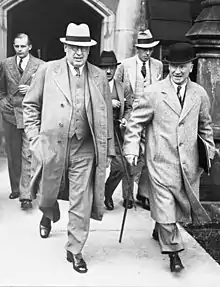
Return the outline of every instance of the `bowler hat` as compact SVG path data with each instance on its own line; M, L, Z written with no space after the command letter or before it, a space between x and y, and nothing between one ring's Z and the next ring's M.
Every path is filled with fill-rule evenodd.
M100 62L99 65L100 67L107 66L116 66L120 64L121 63L117 63L117 60L114 52L112 51L104 51L106 50L102 51L100 58Z
M74 23L70 23L67 27L66 33L66 37L64 38L60 38L60 41L63 43L70 45L83 46L87 47L96 45L97 43L96 41L91 39L90 35L90 31L88 25L83 23L78 25Z
M138 48L145 48L147 49L152 48L159 44L160 41L155 41L149 29L148 29L144 31L140 31L138 34L137 43L135 46Z
M191 44L182 42L183 43L177 43L172 45L169 49L169 51L165 61L172 64L182 64L190 62L196 59L195 51L192 45Z

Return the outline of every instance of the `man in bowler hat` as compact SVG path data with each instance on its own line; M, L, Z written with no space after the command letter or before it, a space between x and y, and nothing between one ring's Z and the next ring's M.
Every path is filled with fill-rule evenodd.
M48 62L40 68L23 102L25 131L30 141L30 145L33 155L33 175L31 184L32 192L36 193L39 189L39 206L43 214L40 224L40 236L45 239L49 236L51 229L51 221L55 222L59 220L60 214L57 200L62 179L65 178L65 185L69 190L69 220L67 228L68 240L66 246L66 252L67 260L72 263L75 270L80 273L87 273L87 265L82 255L82 250L87 239L89 231L90 217L97 220L101 220L104 212L104 191L106 167L110 162L115 153L113 128L112 109L108 83L105 73L100 69L90 64L87 60L91 47L97 43L91 39L88 25L70 23L67 28L66 36L59 39L64 45L65 57L59 60Z
M155 228L153 234L154 239L159 241L162 254L168 254L170 259L170 268L171 272L178 272L183 269L183 265L178 254L184 247L177 222L192 222L196 224L209 222L210 218L198 200L200 177L203 170L199 166L199 157L197 143L197 138L198 134L202 137L208 148L208 155L211 160L214 156L215 150L213 139L212 123L210 113L210 105L209 98L204 88L190 80L189 75L192 71L195 57L195 53L191 44L187 43L177 43L170 47L167 59L169 66L169 75L163 80L152 85L147 88L144 95L133 108L127 127L125 135L124 148L125 157L130 165L136 165L139 152L140 136L143 129L146 128L146 140L145 144L146 152L146 167L148 171L147 186L151 209L151 216L156 222Z
M127 184L127 179L125 175L124 167L122 161L122 156L121 149L123 142L123 135L132 106L131 94L125 92L122 84L114 79L115 72L117 67L120 63L118 63L114 51L103 51L101 55L100 64L99 63L100 68L104 70L108 79L110 90L112 104L113 110L113 118L115 138L115 147L116 155L113 159L111 163L111 167L109 176L105 184L105 198L104 203L108 211L114 209L114 203L112 198L114 191L122 179L123 198L127 198L128 194L128 190L125 190L124 186L128 187L132 182Z

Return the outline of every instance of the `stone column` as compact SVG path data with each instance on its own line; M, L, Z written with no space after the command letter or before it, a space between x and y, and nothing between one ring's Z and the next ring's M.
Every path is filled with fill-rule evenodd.
M141 2L143 1L139 0L119 0L118 9L117 7L116 16L115 39L115 51L118 61L124 60L123 59L131 56L134 52L134 43L136 39L138 22L140 18Z
M6 16L3 9L1 7L0 10L0 61L1 61L6 58L7 39L7 21Z
M211 112L213 123L214 137L217 148L220 146L220 0L206 0L201 3L203 9L192 27L185 36L190 38L196 49L198 58L197 73L197 82L205 88L209 96L211 104ZM220 201L219 186L215 184L217 178L213 177L212 173L210 178L203 173L201 180L200 195L201 200L211 200ZM219 173L218 177L220 177Z

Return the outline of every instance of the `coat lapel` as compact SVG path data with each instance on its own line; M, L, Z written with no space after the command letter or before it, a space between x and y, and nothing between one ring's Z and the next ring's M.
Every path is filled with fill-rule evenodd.
M191 84L191 80L189 80L187 84L185 94L185 98L181 115L179 121L180 121L186 117L186 116L190 111L194 105L195 101L195 95L196 91L195 90L192 86Z
M18 84L19 82L21 78L21 77L20 73L19 73L16 61L16 56L12 57L8 62L7 67L12 77Z
M56 67L55 65L54 72L54 80L56 84L62 92L66 97L70 103L71 105L72 103L72 102L70 90L69 79L67 63L66 58L62 58L58 63Z
M133 91L135 91L135 84L136 80L137 68L136 56L135 56L130 60L130 64L127 68L130 81L131 86Z
M24 71L20 80L21 85L22 84L25 84L33 75L36 71L38 66L38 64L34 62L33 56L30 55L30 58Z
M121 119L123 117L124 111L124 92L122 86L116 81L114 81L115 86L117 94L119 98L121 104L120 107L120 113L119 118Z
M169 76L166 76L168 77L164 80L165 84L162 89L162 93L164 94L164 100L167 105L179 116L181 115L181 113L182 109L176 94L175 91L175 90L170 80Z

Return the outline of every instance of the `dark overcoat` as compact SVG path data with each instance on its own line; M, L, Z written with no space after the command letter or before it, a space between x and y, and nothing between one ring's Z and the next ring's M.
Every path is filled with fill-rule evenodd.
M40 209L43 211L54 205L57 199L65 167L65 162L67 154L67 150L68 134L73 106L72 105L68 75L67 63L66 58L50 62L42 66L37 73L29 90L23 101L25 131L31 142L31 148L33 152L33 176L31 182L31 191L34 196L40 189ZM85 95L90 95L85 98L85 102L86 112L93 139L95 150L96 163L94 173L93 203L91 217L98 220L102 219L104 209L103 203L107 156L111 156L115 155L114 144L112 110L109 87L106 76L102 70L88 63L87 62L88 76L88 85L89 91L85 91Z

